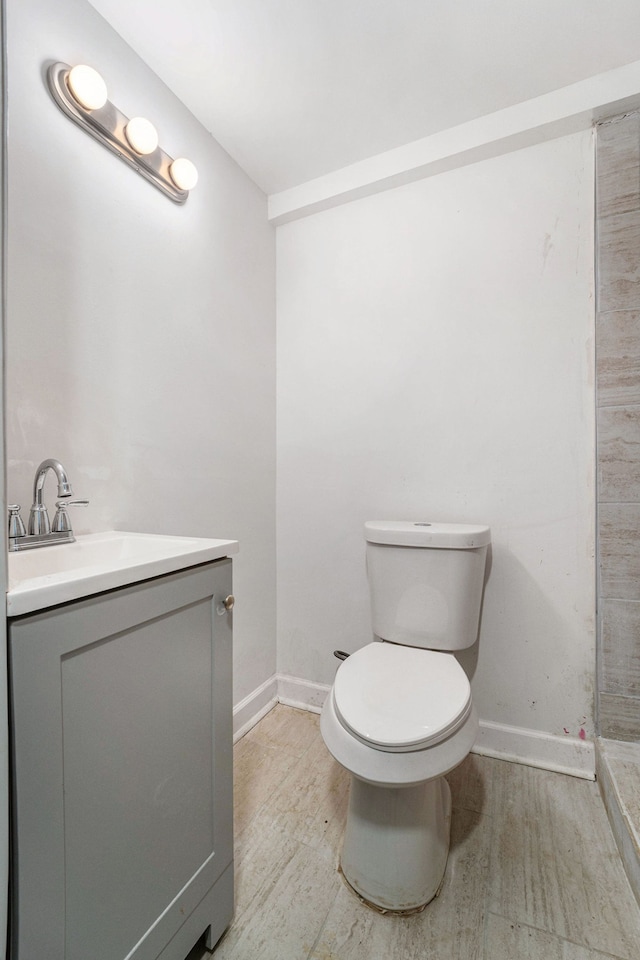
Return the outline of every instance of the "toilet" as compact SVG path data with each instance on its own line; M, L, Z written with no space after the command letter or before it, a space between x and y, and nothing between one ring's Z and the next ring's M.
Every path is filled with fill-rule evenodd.
M382 911L401 913L419 912L438 892L444 876L449 847L451 798L445 775L461 763L472 749L479 727L467 676L455 657L455 652L473 645L477 638L490 533L488 526L404 521L370 521L365 524L366 554L374 639L341 662L321 715L321 732L329 752L352 774L348 812L340 863L343 876L360 898Z

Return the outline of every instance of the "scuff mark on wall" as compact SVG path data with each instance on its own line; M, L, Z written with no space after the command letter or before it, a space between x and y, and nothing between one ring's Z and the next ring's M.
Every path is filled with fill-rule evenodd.
M543 241L542 256L542 274L545 271L548 259L555 246L552 238L558 226L559 218L556 217L552 233L545 232Z

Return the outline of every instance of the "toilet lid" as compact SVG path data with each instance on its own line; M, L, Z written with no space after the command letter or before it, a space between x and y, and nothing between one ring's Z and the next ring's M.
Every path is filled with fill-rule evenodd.
M340 720L359 739L378 749L390 751L406 751L439 742L460 726L471 711L471 692L468 678L452 654L376 641L360 649L343 661L336 675L333 691L335 709Z

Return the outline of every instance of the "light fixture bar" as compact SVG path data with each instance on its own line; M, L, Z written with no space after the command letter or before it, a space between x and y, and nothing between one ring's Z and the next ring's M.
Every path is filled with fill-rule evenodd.
M73 96L66 81L71 68L68 64L57 62L50 65L47 72L47 81L50 92L55 102L64 113L93 137L113 152L176 203L183 204L189 195L189 190L178 188L170 172L173 159L158 146L150 153L142 155L131 146L125 130L130 120L107 99L103 106L93 109L87 109Z

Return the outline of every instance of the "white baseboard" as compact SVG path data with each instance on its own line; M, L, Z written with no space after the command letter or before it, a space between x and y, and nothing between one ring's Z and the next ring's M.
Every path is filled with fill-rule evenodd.
M237 742L244 735L278 703L277 689L277 677L273 675L236 705L233 710L233 743Z
M316 713L320 713L326 697L330 690L330 686L285 675L277 674L278 701L289 706L295 707Z
M591 780L595 780L595 747L593 742L571 737L561 737L532 729L515 727L481 720L479 735L471 752L478 754L520 763Z
M595 749L594 742L571 737L561 737L540 731L481 720L479 734L472 752L591 780L595 780ZM278 703L320 714L330 686L282 674L275 674L237 705L234 709L234 743L238 740Z
M329 686L281 674L274 674L233 708L233 739L234 743L240 739L254 726L279 702L286 705L320 714L326 696L330 690Z

